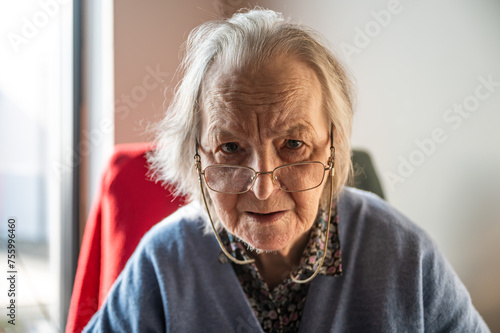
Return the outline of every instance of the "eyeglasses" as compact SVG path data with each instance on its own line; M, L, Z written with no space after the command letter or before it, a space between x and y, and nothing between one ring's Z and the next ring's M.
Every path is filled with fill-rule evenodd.
M272 171L264 172L258 172L249 167L230 165L212 165L208 166L202 171L199 165L199 172L204 178L206 184L209 189L216 192L230 194L240 194L245 193L251 190L259 176L269 174L274 184L283 191L290 192L298 192L310 190L319 187L323 182L325 173L331 169L333 165L325 166L322 162L316 161L309 162L300 162L283 165L276 168Z

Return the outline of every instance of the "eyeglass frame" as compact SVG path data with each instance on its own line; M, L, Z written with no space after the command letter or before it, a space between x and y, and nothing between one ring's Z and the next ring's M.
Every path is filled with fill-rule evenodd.
M199 171L204 177L205 183L209 189L215 192L227 194L243 194L251 190L254 186L258 176L263 175L270 174L274 185L276 185L279 189L290 193L301 192L311 190L320 186L324 181L326 172L332 169L333 165L331 162L327 167L321 161L304 161L302 162L298 162L286 164L277 167L270 171L263 172L257 171L251 167L234 165L224 164L217 164L206 166L203 170ZM275 174L276 170L292 166L299 165L304 165L306 164L320 164L323 168L323 173L321 181L319 184L312 187L300 190L288 190L281 187L276 180ZM233 168L244 169L249 170L253 172L252 180L249 188L244 191L234 192L220 191L212 188L208 183L205 171L212 167L228 167Z

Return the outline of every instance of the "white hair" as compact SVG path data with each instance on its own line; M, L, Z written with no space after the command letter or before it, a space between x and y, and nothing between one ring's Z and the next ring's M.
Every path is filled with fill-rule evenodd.
M231 68L255 68L278 55L297 56L314 70L322 86L323 106L327 119L334 125L334 144L336 151L334 185L334 197L338 196L352 173L350 138L352 125L353 99L350 79L342 66L328 49L321 36L313 30L292 22L274 11L257 8L237 13L228 19L206 22L194 29L190 34L186 43L186 52L179 70L182 78L176 88L174 97L166 111L164 119L158 125L154 149L148 156L153 176L168 186L173 190L174 194L186 196L190 200L201 200L200 186L194 160L196 139L199 141L200 129L200 94L205 75L216 58ZM217 228L222 227L217 218L213 215ZM211 207L211 201L205 187L205 193ZM322 198L328 198L325 194L329 188L328 183Z

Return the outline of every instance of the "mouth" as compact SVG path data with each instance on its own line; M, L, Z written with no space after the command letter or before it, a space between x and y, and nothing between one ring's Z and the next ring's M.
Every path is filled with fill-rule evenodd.
M271 223L276 222L282 219L286 213L286 211L277 211L273 212L266 213L254 212L247 212L247 214L254 222L259 223Z

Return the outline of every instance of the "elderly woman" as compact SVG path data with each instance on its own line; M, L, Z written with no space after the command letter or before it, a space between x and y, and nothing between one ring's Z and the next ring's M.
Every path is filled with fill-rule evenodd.
M178 193L190 196L192 202L154 227L144 238L112 289L104 305L87 326L87 331L146 332L376 332L439 331L476 332L489 330L472 305L468 293L451 268L425 233L375 195L345 187L350 170L350 138L352 115L352 93L348 77L341 65L312 31L288 21L275 12L257 9L234 15L231 19L205 23L190 33L183 68L183 78L161 125L155 153L151 157L152 166L160 179L175 186Z

